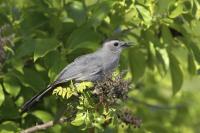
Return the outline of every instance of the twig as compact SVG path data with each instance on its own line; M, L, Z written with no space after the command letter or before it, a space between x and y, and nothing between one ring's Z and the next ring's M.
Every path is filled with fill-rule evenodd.
M74 111L70 117L63 117L61 118L57 121L56 122L54 121L53 120L42 124L31 127L24 130L19 133L33 133L38 131L47 129L48 128L52 127L57 124L63 124L63 123L71 121L71 120L74 116L76 113L76 111Z
M53 127L55 125L54 121L49 121L49 122L39 125L34 126L26 129L20 132L23 133L32 133L40 130L44 130L48 128ZM60 124L64 123L65 122L65 118L61 118L58 122Z

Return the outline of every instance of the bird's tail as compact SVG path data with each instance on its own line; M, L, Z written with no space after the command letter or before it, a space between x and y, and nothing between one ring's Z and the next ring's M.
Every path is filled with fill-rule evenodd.
M22 106L21 111L22 113L27 111L33 106L47 94L51 92L54 88L55 87L50 85L44 90L43 90L37 94L29 100Z

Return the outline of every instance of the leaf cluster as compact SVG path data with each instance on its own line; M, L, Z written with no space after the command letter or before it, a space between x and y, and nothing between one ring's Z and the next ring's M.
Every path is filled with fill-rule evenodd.
M123 111L123 107L122 104L124 100L127 100L127 96L130 85L130 81L125 80L121 74L118 75L106 77L103 81L94 83L90 82L72 83L68 86L64 87L59 86L55 88L52 94L57 96L62 99L63 105L67 105L63 108L61 108L63 114L59 114L61 118L61 116L65 114L65 116L74 116L74 120L70 121L72 125L82 127L82 131L89 128L96 128L102 130L107 126L111 124L116 127L118 123L124 122L128 124L134 125L136 127L140 127L140 120L132 116L131 112ZM122 106L120 109L119 106ZM74 110L73 111L68 110Z

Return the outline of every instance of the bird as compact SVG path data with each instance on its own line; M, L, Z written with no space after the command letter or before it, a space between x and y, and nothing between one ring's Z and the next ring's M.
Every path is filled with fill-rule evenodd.
M131 47L130 42L126 42L118 40L111 40L103 43L103 46L96 51L76 58L73 62L68 65L57 75L56 79L43 90L34 96L23 105L21 109L21 112L26 112L33 106L37 103L45 96L51 92L59 85L65 83L72 80L76 82L85 81L89 81L94 82L101 81L105 76L106 75L111 74L118 65L119 64L120 54L124 48Z

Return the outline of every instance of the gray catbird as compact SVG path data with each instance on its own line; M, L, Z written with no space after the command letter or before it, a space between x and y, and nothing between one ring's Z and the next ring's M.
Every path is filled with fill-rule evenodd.
M55 87L61 84L71 80L80 81L91 81L96 82L94 81L99 81L104 78L105 75L110 74L113 72L113 71L118 65L120 54L123 48L131 46L129 44L129 43L117 40L112 40L104 43L102 48L92 53L78 57L70 64L63 69L58 75L55 81L48 86L45 90L43 90L33 97L23 105L22 110L22 112L25 112L42 98L47 94L50 92L52 92Z

